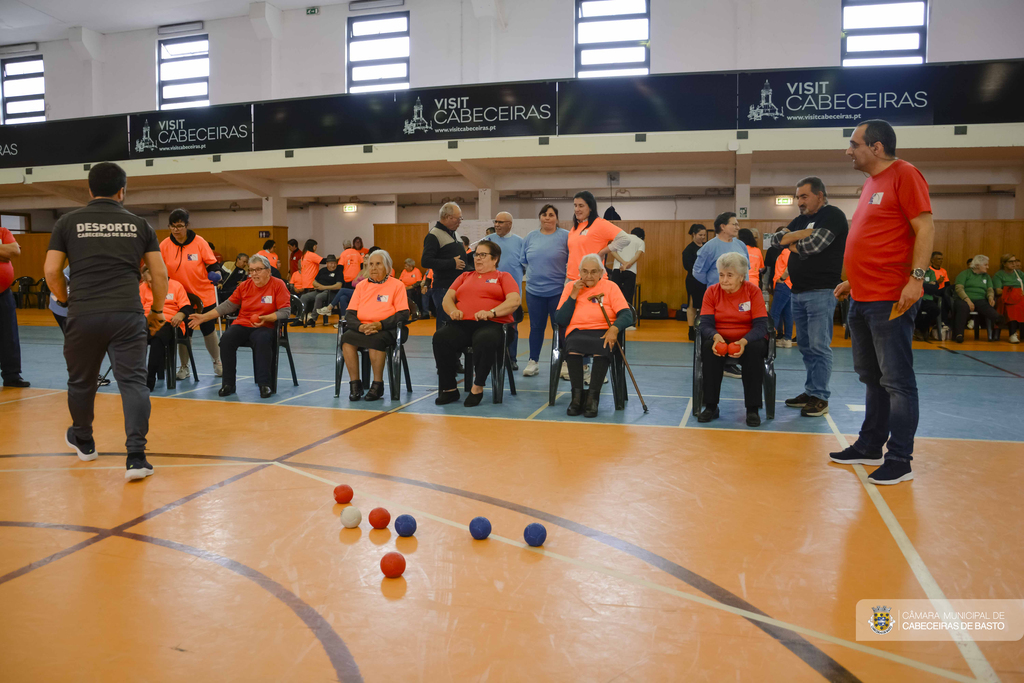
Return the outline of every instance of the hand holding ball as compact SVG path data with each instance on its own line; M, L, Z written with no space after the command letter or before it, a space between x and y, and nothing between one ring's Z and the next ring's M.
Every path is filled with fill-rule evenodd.
M722 356L727 355L728 351L728 345L724 342L714 342L714 351L717 355Z
M258 314L252 314L250 319L252 324L256 326L262 325L261 316Z
M740 353L742 349L741 345L737 343L728 343L728 351L729 355L734 355Z

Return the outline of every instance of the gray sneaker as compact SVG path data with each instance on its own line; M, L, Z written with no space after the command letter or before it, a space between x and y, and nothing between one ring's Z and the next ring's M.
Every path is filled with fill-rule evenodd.
M801 410L801 416L810 417L819 417L829 413L828 402L816 397L810 397Z

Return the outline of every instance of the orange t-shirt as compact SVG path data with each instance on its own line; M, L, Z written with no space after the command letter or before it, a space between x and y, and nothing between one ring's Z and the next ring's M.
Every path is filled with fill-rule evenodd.
M425 280L429 280L433 282L434 275L432 269L429 269L424 277Z
M160 250L170 278L182 284L187 292L197 296L202 300L204 307L215 305L217 301L215 287L209 280L206 266L217 263L216 258L205 239L195 234L193 241L186 245L180 246L169 237L164 239L160 245Z
M408 302L404 285L397 278L389 277L382 282L378 284L366 279L357 284L347 309L356 312L358 318L361 323L370 323L382 321L394 315L398 312L408 310Z
M456 291L457 307L464 315L464 320L473 320L476 313L483 310L490 310L505 302L508 294L513 293L519 294L519 288L514 279L509 273L495 270L487 273L480 273L469 271L462 273L448 289ZM505 323L514 323L513 313L492 318L492 322Z
M188 296L182 285L174 280L169 280L163 310L164 319L169 320L179 312L182 307L189 305ZM145 312L150 311L153 303L153 295L151 287L145 281L141 281L139 288L141 302ZM187 332L183 321L178 327L183 333Z
M702 304L700 315L714 315L714 328L727 342L735 342L749 333L756 318L768 317L761 289L745 280L737 292L730 294L725 292L718 282L707 288Z
M350 248L343 251L339 257L339 264L342 268L344 281L350 283L358 276L364 259L363 254L358 250Z
M360 255L365 257L369 252L369 248L364 248L357 250Z
M311 289L314 281L319 271L319 265L323 258L311 250L303 255L301 263L301 270L300 285L302 289Z
M577 297L575 307L571 321L566 331L567 335L577 329L588 330L605 330L609 327L601 310L602 306L608 316L608 320L614 323L618 311L630 308L617 284L607 279L602 279L594 287L582 289ZM570 297L574 282L570 282L565 285L558 305L560 309ZM589 298L601 294L605 295L600 306Z
M232 324L248 327L256 327L251 320L252 314L265 315L270 315L290 305L290 294L284 282L278 278L271 277L268 283L260 289L251 278L240 283L228 300L240 306L237 319ZM260 327L270 327L271 323L263 323Z
M583 223L569 231L568 240L568 252L567 277L571 280L579 279L578 269L580 260L587 254L596 253L605 248L622 232L617 226L602 218L596 218L591 225Z
M783 248L775 264L774 283L777 285L781 278L782 273L788 269L788 264L791 253L788 246ZM792 282L791 277L787 277L783 282L792 290Z
M931 268L936 275L937 281L940 291L950 284L950 281L946 269L942 268L937 269Z
M417 283L421 282L423 278L421 272L418 268L413 268L412 272L404 270L400 274L399 278L407 288Z
M748 278L750 282L756 286L760 287L759 278L759 274L760 268L764 267L763 256L759 248L747 246L750 268Z
M280 260L277 254L270 252L266 250L260 250L256 255L262 256L267 259L271 266L279 269Z

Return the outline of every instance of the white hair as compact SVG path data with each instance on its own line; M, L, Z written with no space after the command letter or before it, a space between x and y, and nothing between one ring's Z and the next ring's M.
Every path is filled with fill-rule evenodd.
M260 262L266 269L270 270L271 266L267 258L259 254L255 254L249 257L249 262L250 268L254 262Z
M578 266L579 270L583 270L583 265L586 261L591 260L595 261L599 266L604 274L605 270L606 272L605 265L603 259L596 253L591 253L583 256L580 261Z
M344 240L343 243L343 248L346 249L352 248L353 244L351 240Z
M742 255L737 252L727 252L719 257L716 262L716 267L720 270L729 270L745 279L749 271L749 266L748 262Z
M439 213L439 220L442 221L453 216L456 209L462 210L456 202L447 202L441 206Z
M393 260L389 253L385 250L381 249L377 249L366 257L366 261L368 265L370 259L376 256L380 255L383 259L385 267L385 275L389 275L390 271L393 267Z
M990 259L985 255L979 254L974 256L971 262L972 266L976 264L980 266L981 265L987 265L990 263Z

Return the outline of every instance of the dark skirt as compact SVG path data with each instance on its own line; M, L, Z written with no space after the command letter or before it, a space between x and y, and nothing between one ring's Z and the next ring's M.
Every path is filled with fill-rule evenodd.
M565 349L567 353L573 353L583 355L612 357L612 350L604 346L603 337L607 330L588 330L576 329L565 338Z
M363 348L384 351L389 347L395 345L396 337L394 330L382 330L376 333L370 335L366 335L358 331L358 329L348 329L342 336L342 340L343 344L350 344L358 348ZM408 337L408 331L406 327L403 330L403 343Z

